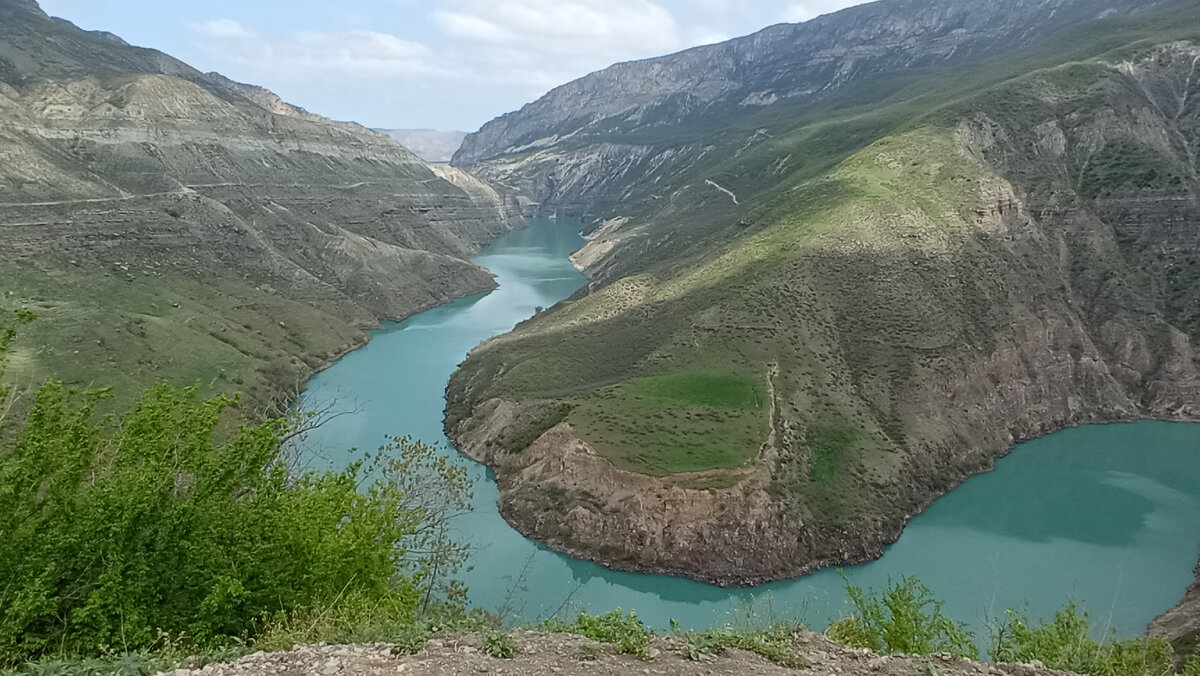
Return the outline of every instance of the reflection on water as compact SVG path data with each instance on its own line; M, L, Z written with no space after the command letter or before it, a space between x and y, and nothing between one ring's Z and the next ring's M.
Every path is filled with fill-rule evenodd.
M1200 539L1200 425L1142 422L1068 430L1022 445L998 464L997 471L972 479L912 521L902 538L878 561L846 569L857 585L878 586L905 575L917 575L946 601L945 612L979 627L1008 608L1028 605L1035 616L1047 616L1073 598L1082 602L1101 624L1108 620L1127 633L1141 632L1150 619L1177 602L1190 582ZM567 259L582 243L570 222L535 222L528 228L505 235L475 259L497 275L500 288L494 292L462 299L377 331L371 343L312 379L302 405L315 408L331 400L357 412L333 420L309 438L315 465L343 466L356 456L349 448L372 449L383 443L385 435L412 435L457 456L442 434L444 390L449 377L471 348L576 292L585 281ZM757 613L800 619L820 629L844 604L843 581L834 570L750 590L726 590L681 579L616 572L557 555L515 533L497 514L495 485L485 467L472 464L477 508L458 523L461 535L477 545L472 568L463 575L476 606L506 609L510 619L532 620L582 607L600 613L616 607L633 608L652 626L666 627L672 617L688 628L732 621L752 607Z

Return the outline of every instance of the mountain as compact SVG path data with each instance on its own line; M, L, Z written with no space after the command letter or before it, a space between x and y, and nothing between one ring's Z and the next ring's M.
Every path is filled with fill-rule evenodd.
M450 163L453 156L460 148L468 132L452 131L444 131L428 129L377 129L376 131L387 134L412 151L427 162L443 164Z
M352 123L335 122L287 104L267 90L198 71L162 53L130 46L112 35L87 32L45 14L31 0L0 0L0 237L0 287L6 289L5 306L31 306L42 317L25 332L13 358L16 378L58 376L80 385L115 384L131 395L148 379L201 383L210 391L244 390L255 407L288 399L314 369L366 339L365 329L494 285L491 275L468 261L477 248L511 225L512 211L492 189L463 172L443 166L435 170L392 139Z
M1200 284L1200 7L1194 2L1030 0L998 5L980 0L887 0L666 57L618 65L564 86L469 135L453 162L513 191L529 211L584 217L590 242L574 259L590 278L588 291L474 350L448 390L447 431L462 449L495 469L503 514L516 528L556 549L616 568L681 575L724 585L754 584L877 557L911 517L1024 440L1072 425L1143 418L1194 420L1200 417Z

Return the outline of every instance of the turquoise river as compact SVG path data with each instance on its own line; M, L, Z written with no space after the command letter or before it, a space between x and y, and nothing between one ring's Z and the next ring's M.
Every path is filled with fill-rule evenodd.
M1100 625L1117 627L1121 634L1141 633L1150 620L1179 601L1192 578L1200 537L1200 425L1142 422L1070 429L1020 445L992 471L972 479L911 521L901 538L877 561L843 570L855 584L875 587L914 574L946 602L944 612L982 632L987 620L1001 616L1006 608L1027 608L1034 617L1047 617L1073 599L1079 601ZM355 413L338 417L311 434L306 443L316 466L345 466L354 456L350 449L374 450L390 435L410 435L460 457L442 434L444 390L451 374L471 348L574 293L585 281L567 257L583 243L570 222L536 221L527 228L505 234L474 259L498 276L499 290L458 300L376 331L371 342L313 378L300 406L313 409L332 403ZM461 535L475 545L471 569L462 574L474 606L505 610L509 622L528 622L585 608L591 612L633 608L650 626L665 628L672 617L685 627L704 627L737 620L752 608L759 616L798 619L820 630L844 608L844 580L833 570L752 589L724 589L676 578L616 572L557 554L518 534L502 520L496 508L497 490L486 468L463 458L476 478L474 511L458 520Z

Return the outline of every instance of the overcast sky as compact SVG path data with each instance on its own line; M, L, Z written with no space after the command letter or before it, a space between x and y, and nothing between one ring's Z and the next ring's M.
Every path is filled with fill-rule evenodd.
M290 102L334 118L358 121L373 127L474 130L487 121L539 97L553 87L619 61L655 56L750 33L774 23L802 21L864 0L198 0L40 0L44 10L86 28L112 31L135 45L158 48L202 70L215 70L237 80L269 87Z

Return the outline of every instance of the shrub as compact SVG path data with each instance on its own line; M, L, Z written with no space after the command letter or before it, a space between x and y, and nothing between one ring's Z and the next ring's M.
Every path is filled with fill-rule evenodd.
M594 661L598 659L600 655L600 646L592 643L584 644L579 646L579 659L582 661Z
M0 607L0 655L9 660L36 656L50 649L88 655L113 647L135 649L151 645L158 630L189 635L200 642L254 632L264 613L328 604L349 593L392 597L412 610L419 603L418 580L394 576L404 557L403 541L418 528L422 515L401 509L403 494L382 480L365 493L358 492L360 464L343 472L292 476L278 459L285 422L273 421L236 430L222 443L214 435L231 398L197 401L195 390L153 385L116 425L93 421L92 406L103 393L77 394L51 381L40 389L23 425L0 453L0 581Z
M603 615L590 615L582 610L573 623L568 623L556 618L543 622L539 628L545 631L577 634L599 642L613 644L619 652L634 655L642 659L648 659L650 634L634 611L630 611L627 616L618 609Z
M517 653L517 646L511 634L493 630L488 630L481 633L484 652L490 656L502 659L512 659Z
M729 627L708 630L701 632L688 632L684 634L687 641L686 656L694 661L706 661L721 654L731 647L755 653L784 667L797 668L804 666L803 656L793 646L792 639L797 629L794 625L781 624L768 629L741 632Z
M1097 641L1091 638L1091 623L1087 612L1081 612L1072 601L1064 610L1057 611L1052 621L1040 621L1035 625L1024 615L1011 610L1006 613L1006 621L993 631L992 657L998 661L1027 662L1037 659L1050 668L1100 676L1159 676L1172 672L1171 647L1160 637L1138 637L1122 640Z
M978 657L978 651L964 625L943 616L941 611L943 602L934 598L930 589L922 584L914 577L907 577L897 583L891 583L884 591L868 590L847 583L846 587L852 607L850 614L833 622L826 633L833 640L855 647L867 648L879 653L889 653L923 655L944 652L972 658Z
M193 646L217 646L254 638L269 626L275 641L386 636L410 631L416 614L433 610L436 590L454 606L462 591L446 581L466 556L466 548L450 539L447 520L470 503L470 483L465 470L410 439L394 439L376 460L381 473L371 475L360 462L341 472L295 474L289 470L281 441L294 431L290 421L276 420L237 427L227 411L235 398L198 399L196 389L155 385L144 391L139 402L123 414L97 421L92 409L106 390L78 393L52 380L41 387L22 420L8 420L10 394L0 388L0 432L11 422L9 433L0 436L0 609L0 666L35 660L44 655L88 657L153 648L162 635L183 636ZM0 330L0 373L14 330ZM15 324L32 320L31 313L19 312ZM361 491L365 476L381 477Z

